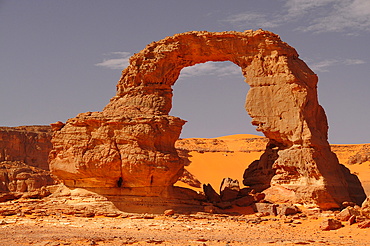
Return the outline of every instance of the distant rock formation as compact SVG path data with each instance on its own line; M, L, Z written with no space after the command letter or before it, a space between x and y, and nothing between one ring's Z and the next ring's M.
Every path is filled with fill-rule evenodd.
M164 190L168 194L172 194L169 190L183 172L184 164L174 146L185 121L177 117L169 116L172 98L172 88L182 68L209 61L230 61L239 66L250 87L245 106L252 119L252 124L269 139L266 149L260 160L254 163L246 170L244 184L259 190L280 187L293 191L297 203L314 203L324 208L338 207L343 201L353 201L360 203L366 198L358 178L350 174L348 170L339 165L337 157L330 149L327 139L328 126L325 112L318 102L317 93L317 77L299 57L294 48L281 41L278 35L262 30L243 32L189 32L175 35L150 44L143 50L130 58L130 65L122 72L122 76L117 85L117 93L103 111L83 113L65 123L54 124L53 149L50 154L50 169L70 187L94 188L106 193L108 188L116 188L110 193L121 194L129 188L131 194L135 194L135 190L146 190L140 194L163 196Z
M18 194L16 193L24 193L37 192L32 194L32 196L45 196L46 194L43 190L46 186L54 184L55 182L51 176L49 171L44 170L39 168L30 166L18 161L4 161L0 163L0 201L2 201L2 193L5 193L5 197L12 197L10 200L14 199L11 194L16 194L20 196L27 194Z
M348 164L361 164L367 161L370 161L370 144L369 145L365 145L354 155L349 157Z
M30 126L8 127L0 127L0 161L19 161L23 162L28 165L40 168L45 170L49 170L48 157L49 153L52 148L51 139L52 134L52 130L50 126L38 125L40 126Z

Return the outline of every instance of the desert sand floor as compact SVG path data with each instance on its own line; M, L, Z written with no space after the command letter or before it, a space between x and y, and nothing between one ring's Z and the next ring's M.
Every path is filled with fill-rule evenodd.
M370 245L370 228L364 229L358 228L358 224L349 225L347 222L343 222L343 227L337 230L329 231L321 231L318 226L324 218L335 217L332 212L317 214L297 215L289 217L258 217L254 214L249 214L234 216L222 214L209 214L203 213L169 216L144 214L122 214L117 217L109 217L97 216L90 218L55 213L47 216L33 215L24 215L0 216L0 246L27 245L133 245L255 245ZM241 185L243 172L251 162L259 158L263 151L263 146L256 147L251 145L256 151L242 151L239 140L246 137L242 135L222 137L230 152L217 151L217 146L210 145L209 148L216 151L190 152L191 164L185 168L203 183L210 183L217 191L223 178L228 177L239 180ZM370 191L370 162L345 166L358 175L368 195ZM351 153L345 153L342 149L338 157L342 163L346 163ZM21 203L17 201L5 202L3 206L16 205ZM53 208L57 205L54 200L49 200ZM189 186L178 181L177 185ZM244 148L249 148L244 141ZM248 135L247 137L258 137Z
M131 215L124 218L122 216L114 218L101 217L89 218L83 218L71 216L23 217L10 216L0 219L0 245L8 246L19 245L154 245L291 245L370 245L370 229L359 229L356 224L352 225L347 224L340 229L333 231L319 231L319 223L324 218L283 218L267 217L259 218L254 216L236 216L199 214L191 215L175 215L170 217L145 215Z

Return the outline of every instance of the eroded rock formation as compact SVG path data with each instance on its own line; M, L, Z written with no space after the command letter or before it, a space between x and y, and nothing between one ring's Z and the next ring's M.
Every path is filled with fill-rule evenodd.
M308 203L315 203L324 208L336 207L344 201L352 201L361 202L365 197L361 185L356 178L340 166L327 141L328 126L325 114L317 99L317 77L299 57L295 49L280 40L279 36L267 31L259 30L255 31L250 30L243 32L189 32L172 36L150 44L143 50L130 58L130 65L122 72L122 76L117 85L117 93L102 112L91 112L79 114L76 118L70 119L65 124L61 123L54 124L53 149L50 155L50 166L53 173L63 180L68 186L91 188L115 189L117 193L124 194L127 188L145 191L140 194L163 196L176 181L183 171L184 164L174 148L174 143L179 137L184 120L168 115L171 108L172 94L172 85L176 82L182 68L209 61L230 61L239 66L250 87L245 106L258 130L264 133L269 140L265 154L246 171L244 184L261 189L280 186L293 192L297 202Z
M38 167L45 170L49 170L48 157L49 153L52 148L51 139L52 131L50 126L41 126L30 126L8 127L0 127L0 161L21 161L31 166Z
M55 182L51 176L49 171L27 165L24 163L17 161L4 161L0 163L0 193L7 193L11 192L14 193L33 192L43 187L54 184Z

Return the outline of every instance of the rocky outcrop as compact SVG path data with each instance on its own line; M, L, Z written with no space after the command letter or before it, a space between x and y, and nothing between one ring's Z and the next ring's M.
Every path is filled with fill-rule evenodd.
M331 148L332 150L337 156L340 161L340 163L345 164L351 165L352 164L361 164L367 161L370 161L370 144L331 144Z
M55 183L49 171L48 158L49 153L52 147L51 140L52 131L50 126L20 126L18 127L0 127L0 201L13 200L21 197L26 198L40 198L51 194L45 187Z
M206 201L213 206L218 207L214 211L221 209L226 209L238 207L247 207L255 204L261 202L265 198L265 194L261 193L255 193L255 191L249 188L240 189L238 180L234 180L230 178L224 178L221 184L220 189L220 194L217 193L210 184L203 184L203 189L205 196ZM257 209L256 212L260 212Z
M354 155L350 156L349 161L348 159L348 164L361 164L365 162L370 161L370 144L366 145L365 145Z
M25 192L33 192L43 187L54 184L55 182L51 176L49 171L27 165L21 162L15 162L5 161L0 163L0 193L7 193L12 192L16 193Z
M40 168L45 170L49 170L48 160L48 156L50 151L52 147L51 141L52 131L50 126L21 126L17 127L0 127L0 161L19 161L23 162L28 165Z
M194 138L180 139L176 141L175 146L178 151L188 151L186 152L195 151L200 153L211 152L247 152L263 152L268 142L268 138L260 137L246 134L245 133L246 137L239 137L235 139L233 138L223 139L222 137L209 139L203 138Z
M161 196L162 192L174 184L183 171L184 165L174 146L185 121L169 115L172 97L172 85L176 82L182 68L209 61L230 61L239 66L250 87L245 106L252 119L252 124L269 139L264 156L246 171L244 184L256 188L281 186L292 191L295 195L297 201L303 203L314 203L324 208L336 207L344 201L362 202L364 195L361 185L355 182L349 187L353 177L348 178L349 172L340 166L327 141L328 126L323 108L319 105L317 95L317 77L299 57L297 52L273 33L261 30L255 31L250 30L243 32L189 32L172 36L150 44L143 50L130 58L130 65L122 72L122 76L117 85L117 93L103 111L83 113L65 123L54 124L53 149L50 154L51 171L71 187L114 188L118 192L126 188L146 190L145 195Z

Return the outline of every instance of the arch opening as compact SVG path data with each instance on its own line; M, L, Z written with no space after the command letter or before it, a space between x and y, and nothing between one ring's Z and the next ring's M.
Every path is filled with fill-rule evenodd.
M246 96L250 87L242 74L240 67L228 61L223 62L206 62L182 69L179 77L173 86L172 108L169 114L187 120L181 131L180 139L176 143L174 147L178 146L180 153L185 148L190 150L188 165L185 165L185 172L179 179L176 185L202 191L200 183L205 184L209 183L213 187L218 188L224 178L231 178L239 181L240 186L243 187L243 174L248 165L260 157L261 152L249 152L250 147L244 138L252 139L260 135L251 123L252 119L248 114L244 106ZM190 146L199 145L192 150ZM219 136L219 140L211 139Z
M180 138L211 138L237 134L258 134L254 126L250 123L252 120L244 106L247 93L249 89L249 85L244 80L240 67L230 62L207 62L182 69L179 78L172 87L173 91L172 106L169 115L177 116L187 121L183 127Z

